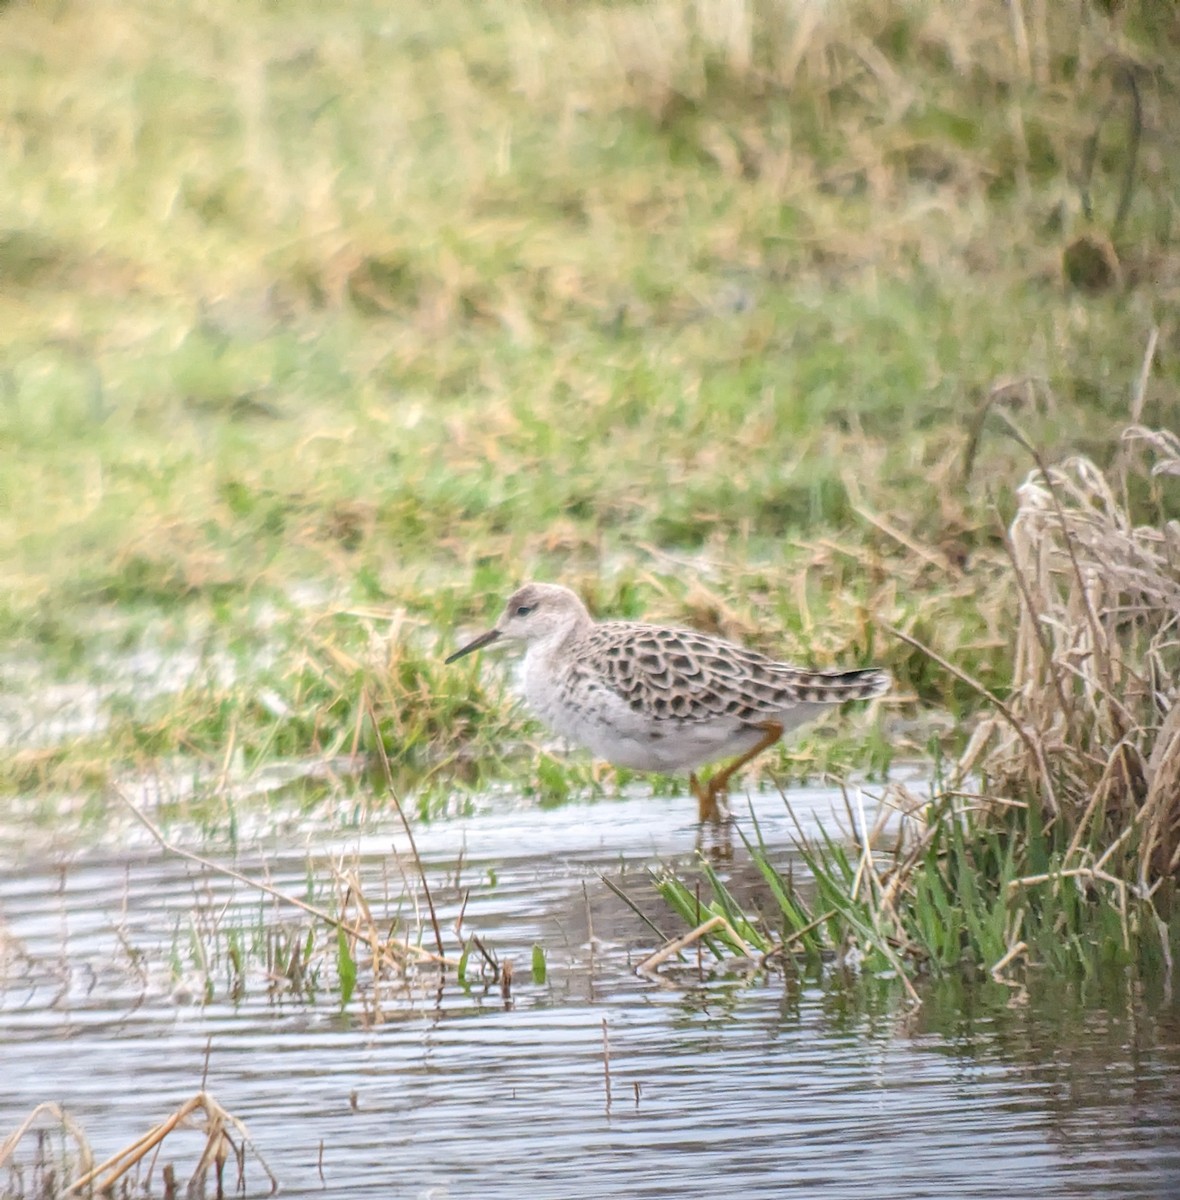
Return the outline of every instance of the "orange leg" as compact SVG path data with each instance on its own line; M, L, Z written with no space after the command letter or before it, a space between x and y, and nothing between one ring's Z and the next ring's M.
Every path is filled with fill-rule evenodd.
M723 769L716 772L707 783L702 785L694 773L690 775L690 788L698 800L699 821L703 823L707 821L718 823L722 818L722 807L718 799L726 794L728 781L734 773L781 738L785 728L781 723L768 721L759 726L764 732L764 736L754 746Z
M722 814L717 801L717 797L710 783L702 785L696 774L692 773L690 777L690 789L698 801L698 818L700 825L707 822L718 823L722 820Z

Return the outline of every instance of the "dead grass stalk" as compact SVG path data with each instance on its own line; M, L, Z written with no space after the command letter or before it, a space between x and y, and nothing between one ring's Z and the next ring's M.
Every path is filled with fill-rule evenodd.
M168 840L160 829L123 792L118 792L119 797L151 834L164 851L195 863L208 871L225 876L301 910L319 921L364 944L372 944L373 927L370 920L367 926L352 923L275 887L185 849ZM375 961L382 959L390 949L395 949L401 961L416 961L433 963L445 966L457 966L456 962L415 943L403 939L386 938L383 952ZM354 895L360 893L354 888Z
M1128 501L1132 455L1120 454L1120 479L1111 480L1090 460L1078 455L1052 467L1029 445L1037 465L1018 492L1018 510L1009 530L1008 546L1020 598L1012 692L960 763L960 779L975 770L985 773L990 793L1039 798L1051 819L1064 821L1070 834L1066 865L1098 869L1097 858L1109 864L1105 872L1138 885L1145 896L1162 880L1180 873L1180 575L1180 521L1163 519L1136 525ZM1142 445L1152 458L1147 478L1180 474L1180 439L1172 432L1133 426L1124 435L1123 446Z

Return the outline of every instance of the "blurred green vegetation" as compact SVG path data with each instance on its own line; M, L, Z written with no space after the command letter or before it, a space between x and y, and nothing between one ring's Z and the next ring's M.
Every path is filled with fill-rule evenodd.
M377 707L389 742L415 768L472 756L463 747L528 735L497 683L438 666L454 625L486 620L521 577L560 578L581 588L602 612L689 621L816 663L881 661L899 676L898 713L916 699L964 717L978 699L915 652L874 632L879 619L908 631L1002 692L1014 611L998 533L1030 461L992 418L1005 411L1051 459L1079 450L1108 462L1127 422L1150 328L1162 331L1140 416L1147 426L1177 423L1180 10L1174 2L1044 4L767 0L660 0L654 3L227 4L29 2L0 7L0 119L4 148L0 252L0 560L6 564L0 619L10 662L37 661L45 676L95 682L122 697L90 738L11 734L10 789L79 784L108 762L190 752L220 762L227 737L251 757L356 746L362 691ZM856 757L878 766L891 750L924 749L928 728L861 726ZM146 691L124 660L149 634L160 662L191 652L192 663ZM823 740L805 743L803 771L841 757Z

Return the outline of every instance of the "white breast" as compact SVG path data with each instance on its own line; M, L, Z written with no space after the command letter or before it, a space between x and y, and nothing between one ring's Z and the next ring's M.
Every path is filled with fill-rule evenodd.
M525 698L536 716L558 735L586 748L593 754L613 764L637 770L667 772L687 771L724 756L739 754L756 744L762 734L724 716L705 721L657 720L641 712L635 712L619 695L604 685L591 683L575 692L562 686L549 661L539 647L530 646L522 667Z

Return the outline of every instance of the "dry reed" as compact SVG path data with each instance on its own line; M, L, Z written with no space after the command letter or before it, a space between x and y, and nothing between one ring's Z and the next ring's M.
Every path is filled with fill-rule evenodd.
M238 1170L230 1191L243 1192L246 1151L252 1152L268 1179L272 1195L278 1188L278 1181L256 1150L242 1121L220 1105L211 1095L202 1090L178 1107L171 1115L97 1166L83 1129L55 1104L39 1104L0 1146L0 1166L13 1167L15 1153L21 1140L45 1118L50 1116L74 1142L83 1172L59 1189L55 1179L45 1178L35 1193L47 1195L110 1194L118 1182L127 1187L127 1176L151 1156L145 1179L136 1177L131 1190L151 1195L151 1174L163 1142L177 1129L194 1129L205 1136L204 1146L185 1191L189 1195L205 1195L210 1171L214 1172L217 1197L225 1194L224 1168L232 1161ZM172 1170L168 1164L163 1169L166 1193L171 1188Z
M1002 715L984 720L959 764L960 780L976 771L986 778L985 792L1004 797L1037 799L1049 820L1064 822L1071 835L1066 866L1093 854L1090 864L1137 885L1146 897L1161 879L1180 873L1180 522L1159 516L1152 524L1135 524L1130 514L1131 446L1145 447L1152 462L1138 461L1138 473L1151 479L1180 473L1180 441L1173 432L1128 428L1117 470L1124 477L1113 482L1091 461L1078 455L1052 467L1040 460L1018 492L1018 509L1006 539L1021 604L1014 645L1013 684Z

